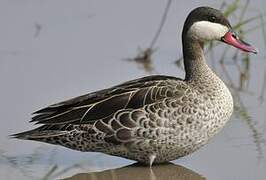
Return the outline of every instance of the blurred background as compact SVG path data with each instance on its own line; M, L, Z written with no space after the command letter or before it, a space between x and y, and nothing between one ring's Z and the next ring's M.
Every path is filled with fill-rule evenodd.
M265 101L266 87L266 0L245 0L225 1L203 0L195 2L180 0L119 0L107 1L85 0L0 0L0 90L0 112L1 116L0 137L0 176L6 179L60 179L68 177L77 178L78 174L90 172L96 176L99 172L112 169L119 178L119 173L129 175L139 173L140 179L152 179L161 169L165 179L171 179L173 173L190 174L191 179L201 178L222 180L249 179L264 179L266 166L266 105ZM235 104L235 111L232 118L220 134L215 137L210 143L191 155L174 161L165 171L163 167L156 167L156 172L152 175L144 169L145 173L140 169L124 167L135 162L98 153L83 153L57 146L30 141L23 141L9 138L8 135L34 128L33 124L28 123L31 117L31 113L45 106L73 97L118 84L125 81L153 74L160 74L184 77L182 54L181 34L184 21L189 12L196 7L206 5L222 10L238 33L248 42L257 47L259 51L259 55L248 55L224 44L215 42L206 44L206 55L210 66L226 83L234 96Z

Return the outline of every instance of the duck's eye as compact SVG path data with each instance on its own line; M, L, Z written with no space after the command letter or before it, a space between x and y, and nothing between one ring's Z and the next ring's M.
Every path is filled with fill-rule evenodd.
M211 22L215 22L216 21L216 17L215 16L211 16L207 19Z

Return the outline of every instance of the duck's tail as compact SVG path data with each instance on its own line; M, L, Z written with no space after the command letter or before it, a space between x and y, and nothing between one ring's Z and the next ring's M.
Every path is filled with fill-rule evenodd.
M88 140L86 132L81 129L74 128L74 126L72 125L52 125L54 126L48 125L44 125L42 126L32 130L10 135L10 137L19 139L28 140L32 140L52 144L64 146L68 148L69 148L80 151L88 151L92 150L93 145L89 139ZM84 140L84 136L86 137Z
M63 139L68 136L69 132L70 133L69 129L62 129L54 126L54 127L49 126L49 128L47 125L43 125L43 126L36 128L32 130L27 131L11 135L9 136L12 138L14 138L26 140L31 140L43 142L52 144L56 144L63 145L61 141L60 143L58 140Z
M31 130L15 134L10 135L11 138L14 138L26 140L33 140L40 141L41 139L45 139L62 135L69 133L68 131L52 130L40 130L43 128L37 128L32 130Z

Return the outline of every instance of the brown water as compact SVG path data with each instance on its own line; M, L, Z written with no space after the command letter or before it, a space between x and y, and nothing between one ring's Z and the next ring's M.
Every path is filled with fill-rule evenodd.
M217 8L221 6L221 1L200 1L202 2L173 1L162 33L156 44L157 50L153 56L152 63L146 72L141 65L123 60L134 57L138 54L137 48L147 48L153 37L159 23L166 1L157 0L133 1L118 0L101 2L96 0L58 1L49 0L45 1L27 0L1 0L0 5L0 80L1 84L0 103L1 124L0 133L0 177L6 179L54 179L71 177L73 179L163 179L215 179L219 180L252 179L266 179L266 159L266 124L265 81L266 71L265 46L261 30L257 29L246 36L246 40L256 46L260 51L258 55L249 55L250 60L245 63L239 58L231 59L235 52L232 47L226 56L222 65L218 62L226 46L222 44L215 48L214 53L208 55L209 63L213 68L229 86L237 102L234 115L224 129L206 146L189 156L173 161L173 164L154 166L151 171L148 167L129 166L133 161L117 157L113 157L98 153L83 153L56 146L34 142L9 139L8 135L34 128L33 124L28 123L32 112L47 105L72 97L111 86L135 78L152 74L162 74L183 77L184 73L182 69L177 67L174 61L182 55L180 37L184 20L191 9L201 5L209 5ZM255 0L250 3L247 18L265 11L266 4L264 0ZM251 29L256 23L245 27Z

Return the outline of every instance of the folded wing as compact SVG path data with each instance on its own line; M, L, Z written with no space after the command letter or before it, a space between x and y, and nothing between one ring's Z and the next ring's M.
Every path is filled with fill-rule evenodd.
M146 77L127 82L111 88L91 93L81 96L62 102L52 105L35 112L32 118L31 122L35 122L38 124L52 125L61 124L82 124L93 123L98 120L106 118L113 115L117 111L125 109L137 109L142 107L145 105L150 104L167 97L172 97L178 94L182 93L180 88L180 90L173 88L177 84L181 83L180 79L174 77L164 76L149 76Z

